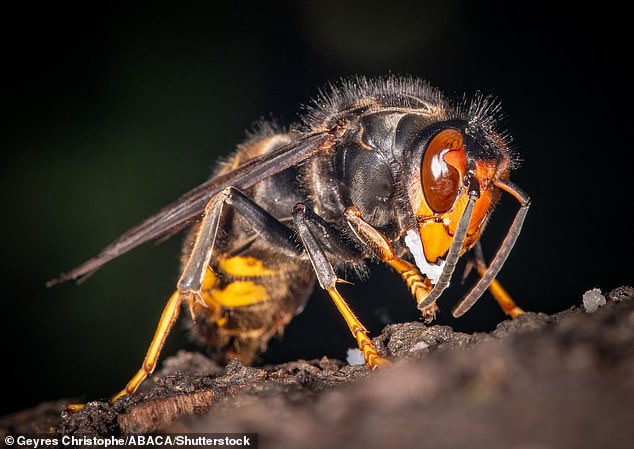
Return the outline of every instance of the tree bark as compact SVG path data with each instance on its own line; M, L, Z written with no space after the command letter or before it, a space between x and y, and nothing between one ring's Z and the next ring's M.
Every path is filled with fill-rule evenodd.
M257 433L260 448L410 447L459 448L627 448L634 438L634 287L620 287L607 294L607 304L590 314L581 306L553 315L529 313L501 323L494 332L471 335L457 332L446 326L426 326L421 323L390 324L375 341L379 351L396 362L391 367L371 373L364 365L352 366L330 359L291 362L275 366L245 367L236 361L222 368L198 353L182 352L164 362L163 367L136 395L123 397L113 405L93 401L75 415L64 411L65 401L50 402L0 418L0 436L41 431L59 435L79 434L114 435L143 432Z

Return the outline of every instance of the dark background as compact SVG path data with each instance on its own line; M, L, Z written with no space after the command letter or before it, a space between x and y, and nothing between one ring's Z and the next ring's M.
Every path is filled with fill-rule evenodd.
M524 161L512 179L530 194L534 202L516 247L499 278L526 310L555 312L580 303L583 292L596 286L605 291L631 282L631 129L632 85L630 73L631 44L625 12L604 3L569 9L514 2L484 6L479 2L437 0L409 4L329 2L218 6L29 6L2 17L2 129L2 261L1 364L5 381L0 388L0 413L18 410L45 400L67 397L102 398L119 390L140 365L163 307L179 276L180 235L160 246L146 245L106 266L85 284L44 288L45 281L91 256L131 226L206 179L217 158L232 151L252 121L271 114L289 123L324 83L350 75L409 74L424 78L453 97L479 90L502 101L506 124ZM275 341L265 361L283 361L295 357L343 356L355 344L328 298L318 291L281 341ZM362 285L341 287L354 309L376 336L386 321L417 320L414 302L394 275L378 268L374 277ZM461 320L450 320L448 311L461 292L456 286L442 296L440 321L466 331L488 330L505 317L487 295ZM500 206L483 239L489 255L495 250L518 205L505 199ZM179 324L162 355L189 346Z

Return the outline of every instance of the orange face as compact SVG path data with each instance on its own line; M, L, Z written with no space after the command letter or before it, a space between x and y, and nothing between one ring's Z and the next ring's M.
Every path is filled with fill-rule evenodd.
M439 258L444 257L450 246L459 221L468 202L468 193L463 181L469 169L479 182L480 195L475 204L462 251L469 249L478 239L491 209L499 196L491 181L508 173L508 158L504 157L498 161L470 158L465 146L463 134L456 129L445 129L434 136L429 142L424 154L421 166L421 188L411 190L410 194L417 220L419 233L423 248L425 258L429 264L437 263Z

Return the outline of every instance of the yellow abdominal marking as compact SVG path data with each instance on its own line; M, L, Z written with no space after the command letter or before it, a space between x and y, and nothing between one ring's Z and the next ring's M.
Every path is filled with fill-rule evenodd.
M264 267L263 262L253 257L243 257L238 256L219 260L219 266L222 271L234 276L243 276L247 277L258 276L265 276L274 274L275 271Z
M229 308L243 307L264 301L270 298L265 286L250 280L236 280L229 283L223 288L217 288L217 276L209 267L203 280L201 291L203 299L214 310L218 305ZM263 262L253 257L239 257L237 256L220 260L218 264L220 269L224 272L232 276L243 277L254 277L272 275L275 271L264 267Z
M201 291L203 292L203 295L207 292L211 291L215 285L216 283L216 276L214 272L208 267L205 274L201 287Z
M268 294L265 287L254 283L250 281L234 281L221 290L219 289L212 289L211 294L212 300L226 307L241 307L246 306L267 300L268 298Z

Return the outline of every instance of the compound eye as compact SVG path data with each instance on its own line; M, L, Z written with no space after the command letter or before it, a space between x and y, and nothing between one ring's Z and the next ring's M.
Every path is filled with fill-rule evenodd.
M421 169L423 192L428 205L436 213L445 212L451 208L457 196L461 183L461 179L466 170L466 158L462 135L459 131L452 129L445 129L433 137L427 146L424 155Z

